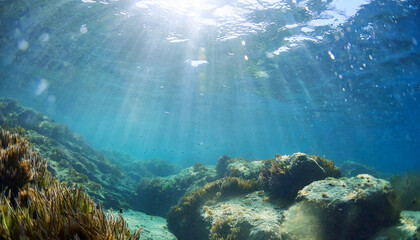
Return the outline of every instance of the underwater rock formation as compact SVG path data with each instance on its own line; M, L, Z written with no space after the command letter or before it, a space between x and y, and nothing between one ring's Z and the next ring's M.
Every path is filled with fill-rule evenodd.
M7 99L0 99L0 125L5 126L10 129L17 129L37 149L40 157L48 159L48 170L62 182L66 182L70 185L83 185L86 192L91 196L101 201L106 208L112 207L116 209L130 206L126 199L129 199L135 186L134 182L125 175L117 166L110 164L104 155L96 151L89 146L80 135L74 133L65 126L56 123L47 117L31 109L20 106L15 100Z
M201 207L200 212L200 219L204 224L204 229L210 229L209 234L206 230L209 239L240 239L257 240L261 239L282 240L281 224L282 218L282 211L277 203L268 201L268 197L264 191L256 191L251 193L229 199L225 201L215 202L208 202Z
M260 175L260 181L273 198L277 198L294 199L298 191L307 185L314 181L323 179L327 177L340 177L341 174L338 168L334 166L333 162L321 157L317 156L308 155L304 153L295 153L289 156L284 156L276 155L275 159L266 162L266 167L262 171Z
M1 128L0 133L1 138L0 173L1 190L0 195L0 239L74 239L139 239L141 230L135 231L132 235L122 217L116 218L111 213L107 216L100 205L95 204L80 188L70 188L61 184L50 174L46 170L46 161L39 159L37 152L30 148L28 142L15 133L11 133Z
M252 161L242 158L231 158L225 155L218 159L216 167L217 174L219 178L226 177L238 177L244 179L258 179L258 176L265 166L265 161Z
M184 169L176 175L164 177L142 178L138 184L136 190L136 194L134 197L132 206L137 210L142 211L148 214L165 217L171 206L176 205L179 200L184 194L192 192L204 186L204 185L217 179L216 170L211 166L207 166L197 163L194 166Z
M201 217L199 209L202 209L203 205L207 204L220 202L238 196L242 196L255 191L258 190L258 183L254 180L243 180L239 178L235 178L227 177L208 184L202 188L181 198L177 205L172 207L167 216L168 227L172 233L174 233L177 238L181 240L198 239L209 239L210 229L206 228L209 224ZM213 230L218 232L217 234L225 234L218 231L224 231L225 230ZM229 239L242 239L240 238L231 238ZM229 229L225 231L231 231Z
M316 217L322 220L320 226L324 234L324 239L366 239L378 231L382 227L386 227L398 222L400 211L398 207L397 200L389 182L381 179L378 179L366 174L361 174L356 177L350 178L342 178L338 179L330 178L324 180L316 181L303 188L298 194L298 199L302 200L317 213Z
M116 151L100 151L109 160L111 164L118 166L125 175L135 182L139 182L140 179L145 178L160 177L164 177L172 175L179 173L181 169L177 165L173 164L168 161L161 159L156 159L140 160L122 152Z
M392 239L405 240L416 240L420 239L420 211L402 211L401 214L400 223L388 228L384 229L377 234L371 239L376 240Z

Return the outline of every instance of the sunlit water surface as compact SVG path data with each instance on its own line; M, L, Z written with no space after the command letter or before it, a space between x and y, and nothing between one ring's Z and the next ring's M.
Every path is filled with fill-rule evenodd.
M276 153L287 154L299 151L322 155L339 163L348 160L358 161L388 172L400 171L419 166L420 148L420 51L419 2L415 0L376 1L360 0L307 0L303 1L243 0L234 1L220 0L129 1L121 0L60 0L50 1L0 0L0 96L17 98L23 105L32 107L81 134L95 148L126 152L140 159L160 158L187 166L195 162L214 164L221 155L254 159L267 159Z

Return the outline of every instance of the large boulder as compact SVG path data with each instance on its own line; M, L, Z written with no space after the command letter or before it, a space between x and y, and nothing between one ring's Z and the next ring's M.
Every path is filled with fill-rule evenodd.
M323 239L366 239L370 237L382 228L392 225L398 221L400 212L396 201L396 197L389 183L384 180L375 178L366 174L361 174L356 177L350 178L342 178L338 179L330 178L320 181L316 181L305 187L298 193L298 199L303 200L304 206L313 210L317 218L321 220L320 225L321 231L324 236Z
M192 193L188 194L181 199L176 206L173 206L167 216L168 227L171 232L180 240L213 239L244 239L249 233L244 231L250 228L251 226L239 220L242 218L241 211L247 211L250 215L252 210L247 208L245 203L241 206L237 205L229 204L232 208L224 208L223 204L235 198L246 198L247 194L254 192L258 189L258 183L254 180L245 180L238 178L227 177L208 184ZM232 216L227 219L225 213ZM211 232L214 236L209 236Z
M211 202L202 206L199 210L200 214L200 220L204 223L202 228L208 235L208 239L237 239L258 240L262 239L267 240L281 240L282 236L281 227L282 211L277 204L267 201L268 198L263 191L256 191L240 197L236 197L225 201L215 203Z
M292 200L296 197L298 191L307 185L317 180L321 180L327 177L340 177L340 171L335 167L333 162L318 156L314 156L299 152L293 154L290 156L282 156L276 155L276 158L270 161L266 161L266 168L261 171L260 180L273 198L282 198Z

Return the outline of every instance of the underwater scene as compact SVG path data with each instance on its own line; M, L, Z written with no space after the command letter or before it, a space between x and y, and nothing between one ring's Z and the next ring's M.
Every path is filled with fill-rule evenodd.
M420 240L420 2L416 0L59 0L0 0L0 239L108 239L181 240L354 240Z

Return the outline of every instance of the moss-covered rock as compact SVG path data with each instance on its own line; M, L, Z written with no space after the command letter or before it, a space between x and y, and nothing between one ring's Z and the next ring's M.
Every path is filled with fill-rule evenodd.
M128 178L117 166L110 163L103 154L91 148L80 135L72 132L68 127L56 123L51 119L32 109L21 106L15 100L7 99L0 99L0 125L5 126L10 129L18 129L33 146L38 152L41 158L46 158L48 162L48 170L62 182L66 182L70 186L83 185L85 190L89 195L102 202L106 208L113 207L113 208L128 207L129 203L127 201L134 190L135 182Z
M148 214L165 217L171 206L176 205L180 198L185 194L190 193L200 188L204 187L204 185L217 179L216 170L211 166L206 166L198 163L193 166L185 169L176 175L162 177L142 178L138 184L136 190L136 194L133 200L132 206L137 210L142 211Z
M247 194L258 190L258 183L254 180L243 180L239 178L233 178L227 177L208 184L202 188L181 198L177 205L172 207L167 216L168 227L173 234L180 240L199 239L209 239L210 229L206 227L208 224L201 216L201 211L205 205L214 204L222 201L226 201L231 198ZM232 234L242 234L241 232L236 233L235 230L225 228L229 227L225 225L219 227L215 226L213 230L214 232L213 237L216 239L221 236ZM224 232L225 230L230 232Z
M208 239L220 239L243 240L241 239L256 240L263 239L278 240L282 239L281 225L282 217L282 211L278 204L269 201L267 195L262 191L256 191L248 194L239 196L220 202L215 203L209 202L201 207L200 212L200 217L206 225L203 229L211 231L208 234Z
M260 173L265 166L265 161L253 161L247 160L243 158L231 158L225 155L218 159L216 167L217 173L219 178L226 177L238 177L244 179L258 179Z
M397 222L399 218L400 210L398 207L397 200L389 182L381 179L378 179L366 174L361 174L356 177L335 179L336 178L328 178L324 180L316 181L305 187L298 193L298 199L303 200L304 204L315 210L317 217L321 222L320 227L323 232L323 239L366 239L370 237L383 227L389 226Z
M339 169L335 167L333 162L321 157L317 156L308 155L304 153L295 153L290 156L284 156L276 155L276 158L265 162L266 166L262 171L260 175L260 181L273 198L282 198L292 200L296 197L297 192L305 186L314 181L323 179L327 177L338 177L341 175Z

